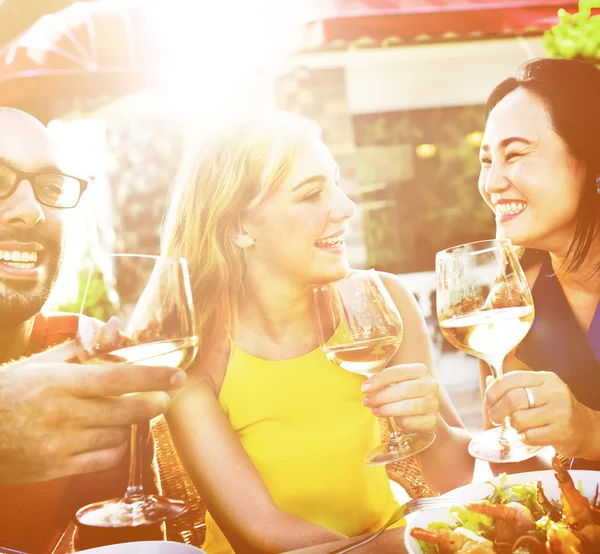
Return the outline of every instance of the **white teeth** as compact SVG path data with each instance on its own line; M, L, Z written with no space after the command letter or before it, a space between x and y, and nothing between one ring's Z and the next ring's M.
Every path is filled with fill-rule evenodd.
M343 235L339 235L339 236L318 240L315 244L320 245L324 245L331 246L340 244L344 241L344 237Z
M0 250L0 261L8 262L12 262L18 264L24 263L28 265L31 262L33 262L32 267L36 262L37 264L38 256L37 252L28 252L12 251Z
M35 263L28 263L14 262L9 261L5 262L5 264L10 267L21 269L31 269L35 267Z
M496 205L496 210L498 214L505 215L513 215L521 212L525 210L527 206L527 203L517 202L510 203L501 203Z

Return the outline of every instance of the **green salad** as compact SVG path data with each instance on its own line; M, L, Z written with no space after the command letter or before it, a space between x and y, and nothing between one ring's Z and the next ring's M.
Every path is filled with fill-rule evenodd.
M580 488L576 488L567 470L558 463L553 463L561 492L561 502L548 499L544 492L541 481L509 484L507 475L502 473L497 484L489 482L493 490L485 499L460 506L452 506L449 511L454 523L434 522L425 529L416 527L411 530L410 535L417 539L424 554L562 554L566 552L573 554L588 554L600 552L600 511L598 507L598 487L595 498L591 501L584 496Z

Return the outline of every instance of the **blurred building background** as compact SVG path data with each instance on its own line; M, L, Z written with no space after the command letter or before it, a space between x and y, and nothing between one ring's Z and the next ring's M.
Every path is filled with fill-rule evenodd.
M482 427L476 361L452 349L439 335L433 304L435 252L453 245L494 236L494 219L477 192L478 152L484 125L485 101L492 88L529 59L546 55L549 45L543 34L559 22L558 8L577 11L577 3L563 0L246 0L210 2L137 0L0 0L0 104L22 108L43 120L59 140L65 165L93 182L71 222L68 261L54 305L77 303L77 267L96 250L158 253L158 236L166 195L188 139L194 138L221 116L275 107L307 115L322 126L324 139L341 167L343 186L360 207L347 240L352 265L400 273L418 299L429 324L439 372L470 428Z

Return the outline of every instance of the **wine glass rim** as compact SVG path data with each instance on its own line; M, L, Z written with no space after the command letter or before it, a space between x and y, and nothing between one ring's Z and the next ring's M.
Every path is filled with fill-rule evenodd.
M373 267L368 269L354 269L349 272L342 278L333 280L326 283L321 284L312 286L312 290L315 292L325 289L335 284L349 279L356 278L365 273L373 274L378 277L377 272Z
M512 246L511 240L506 238L500 239L489 239L460 244L461 245L456 245L440 251L436 255L436 257L449 256L460 256L480 254L491 251L497 248L501 245L508 245ZM466 250L465 247L470 247L470 250Z

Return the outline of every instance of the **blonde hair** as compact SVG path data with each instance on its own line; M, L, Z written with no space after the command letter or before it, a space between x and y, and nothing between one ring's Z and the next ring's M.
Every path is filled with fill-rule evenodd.
M233 242L240 231L242 214L254 208L288 176L298 156L312 142L320 138L320 130L314 122L294 114L275 111L222 127L208 136L179 170L170 196L162 233L162 249L166 255L187 258L189 266L199 340L200 357L222 332L234 324L245 270L244 251Z

